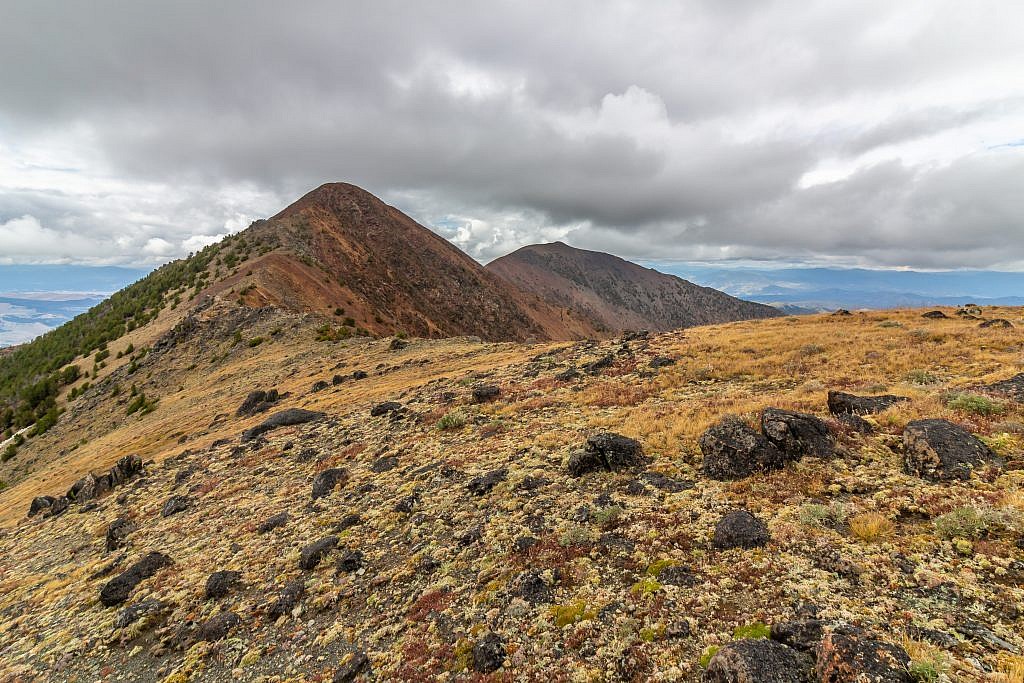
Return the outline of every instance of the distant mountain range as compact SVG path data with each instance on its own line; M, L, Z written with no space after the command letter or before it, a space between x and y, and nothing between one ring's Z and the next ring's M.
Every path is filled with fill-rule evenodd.
M744 301L714 289L699 286L678 277L640 266L610 254L574 248L561 242L548 244L529 245L486 265L487 270L514 284L522 290L535 294L551 305L568 309L587 319L599 330L614 331L626 328L662 331L735 320L774 317L781 315L779 310L770 306Z
M796 310L803 309L812 311L865 308L877 309L950 305L958 305L969 302L987 305L1024 305L1024 273L989 271L942 271L938 272L796 267L775 269L719 266L704 264L655 264L663 271L679 275L699 284L711 287L751 300Z

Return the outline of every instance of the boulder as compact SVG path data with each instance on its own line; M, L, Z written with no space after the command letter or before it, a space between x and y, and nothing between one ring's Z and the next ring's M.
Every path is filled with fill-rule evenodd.
M389 350L393 351L400 350L404 349L409 346L409 342L400 338L395 337L390 343L389 346Z
M236 411L236 417L242 417L254 415L258 413L266 411L280 400L280 395L276 389L272 389L268 391L262 390L256 390L249 393L246 398Z
M49 509L56 500L53 496L43 496L33 498L27 516L32 517L47 509Z
M83 503L96 497L97 479L93 473L89 473L73 484L66 494L67 498L78 503Z
M829 391L827 401L830 412L834 415L849 414L865 415L879 413L898 403L909 400L909 398L894 395L862 396L836 391Z
M125 540L130 533L136 530L137 526L130 520L123 518L118 518L111 522L107 529L105 536L105 547L107 552L111 552L125 545Z
M1000 381L987 385L983 388L994 393L1006 396L1018 402L1024 403L1024 373L1020 373L1008 379Z
M567 382L576 379L580 377L580 372L573 366L571 366L565 370L554 375L554 379L561 382Z
M115 488L124 483L136 475L141 473L143 469L143 462L140 456L134 454L121 457L117 462L110 470L111 486Z
M756 473L781 469L791 458L777 448L766 438L735 417L730 416L706 430L699 440L699 445L703 455L702 471L708 478L721 481L741 479Z
M948 316L943 312L939 310L934 310L922 314L921 318L932 319L948 319Z
M804 455L825 458L833 456L835 451L835 441L830 429L824 421L812 415L773 408L767 408L762 412L761 419L762 432L775 446L794 459L798 459Z
M499 387L494 385L478 385L472 389L472 399L474 403L484 403L496 400L501 392Z
M494 672L503 666L506 656L505 644L501 637L493 633L489 633L479 640L474 646L472 652L472 663L474 671L484 674Z
M161 517L167 517L179 513L188 509L191 505L191 499L186 496L177 496L170 496L161 509Z
M291 614L303 596L305 591L305 584L303 580L299 579L295 579L285 584L282 588L273 602L268 605L267 609L267 613L271 618L276 619L285 615Z
M571 476L577 477L592 471L603 470L611 472L618 472L645 464L641 445L635 440L615 433L605 432L589 437L584 448L571 453L567 463L567 467Z
M172 563L169 557L159 552L149 552L133 565L116 577L105 584L100 591L100 600L103 605L109 607L122 603L127 599L131 592L141 581L154 575L159 569Z
M261 523L257 529L259 533L263 534L285 525L289 521L290 517L287 512L280 512L268 518Z
M313 569L321 562L323 558L337 546L339 542L338 536L331 535L321 539L302 548L300 555L299 567L304 570L309 570Z
M475 477L469 481L466 487L469 492L477 496L482 496L489 492L498 484L506 480L508 473L507 468L500 468Z
M804 666L799 656L795 651L780 643L763 639L745 639L729 643L721 647L709 661L702 680L709 683L804 683L807 679Z
M332 683L350 683L355 680L358 675L366 669L369 664L369 658L363 651L356 651L351 654L337 670L332 679Z
M67 511L70 505L70 499L66 496L58 496L46 510L45 517L55 517Z
M313 500L328 496L337 486L346 484L350 476L347 469L341 468L332 468L320 472L313 479L311 496Z
M388 401L376 405L371 408L370 415L373 417L381 416L398 411L402 410L402 404L395 401Z
M327 416L321 412L296 408L292 408L275 413L260 424L246 430L240 435L243 443L253 440L265 433L284 426L292 426L322 419Z
M822 683L846 683L853 680L862 683L908 683L912 680L908 672L910 658L902 647L875 639L860 629L845 627L826 633L817 649L816 677Z
M768 529L765 523L746 510L734 510L723 516L716 525L712 541L712 547L721 550L736 548L743 548L748 549L766 545L770 540Z
M553 598L551 589L541 576L536 570L527 570L520 573L512 583L512 593L533 605L552 602Z
M235 585L241 581L241 572L230 570L223 570L211 573L206 581L204 595L207 600L224 598Z
M990 463L998 463L998 458L987 445L958 425L942 419L926 419L907 423L903 434L905 471L931 481L967 480L975 468Z
M156 599L150 598L119 610L116 616L114 624L115 628L124 628L128 626L142 618L155 615L169 609L170 606Z
M979 324L980 328L1008 329L1013 327L1012 323L1008 320L1004 319L990 319L992 320L987 320Z
M846 316L850 316L853 314L849 310L841 308L836 310L831 314L834 316L839 316L841 317Z
M228 633L240 623L239 617L232 612L226 610L209 619L199 626L197 635L199 641L206 641L213 642L227 637Z
M337 571L341 573L350 573L355 572L363 567L363 555L361 551L357 550L346 550L342 555L337 564Z
M770 638L774 640L801 651L813 651L822 640L826 622L815 618L809 618L774 624L770 626Z

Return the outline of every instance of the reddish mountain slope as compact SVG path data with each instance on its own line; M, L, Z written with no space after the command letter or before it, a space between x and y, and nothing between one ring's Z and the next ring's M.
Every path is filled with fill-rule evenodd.
M490 273L452 244L360 188L342 182L320 186L267 221L259 221L242 235L259 244L275 243L276 248L241 265L234 276L220 281L212 293L241 290L244 303L331 314L338 310L339 318L352 318L357 325L377 334L404 332L414 336L431 337L476 335L489 340L566 339L594 336L597 332L587 320L560 310Z
M782 314L773 307L741 300L714 289L698 286L680 278L643 267L609 254L578 249L560 242L528 246L493 261L485 267L520 289L536 294L553 306L566 308L589 320L601 330L647 329L658 331L738 320L774 317Z

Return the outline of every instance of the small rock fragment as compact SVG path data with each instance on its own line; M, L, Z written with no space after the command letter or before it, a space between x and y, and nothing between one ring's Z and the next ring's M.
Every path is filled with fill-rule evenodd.
M332 468L318 473L314 478L312 486L312 499L315 500L329 495L338 486L347 483L349 476L349 472L343 468Z
M302 548L299 563L299 567L304 570L309 570L313 569L320 563L324 556L334 549L339 544L339 537L331 535L321 539Z
M717 549L743 548L748 549L766 545L771 540L766 524L746 510L735 510L724 515L716 525L712 541L712 546Z
M479 673L491 673L502 667L505 661L506 655L505 644L501 637L493 633L489 633L479 640L473 647L472 656L473 670Z
M227 595L234 586L240 582L241 578L241 572L230 570L223 570L212 573L208 578L205 587L205 595L206 599L219 599Z

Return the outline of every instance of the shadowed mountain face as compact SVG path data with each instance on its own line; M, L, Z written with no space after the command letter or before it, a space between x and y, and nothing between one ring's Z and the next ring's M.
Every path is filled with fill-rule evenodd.
M552 305L567 308L590 320L600 329L610 331L642 328L658 331L738 320L774 317L783 314L773 307L741 300L714 289L698 286L680 278L643 267L608 254L578 249L559 242L527 246L487 264L486 269L524 290L536 294Z
M270 238L280 246L243 268L244 303L339 315L376 334L403 332L414 336L431 337L474 335L490 340L569 339L593 335L596 331L584 320L578 320L486 271L476 262L453 245L381 200L353 185L335 182L317 188L267 221L260 221L247 231L258 241Z

